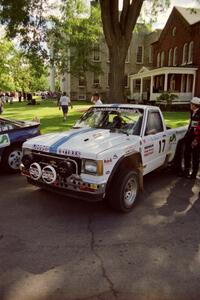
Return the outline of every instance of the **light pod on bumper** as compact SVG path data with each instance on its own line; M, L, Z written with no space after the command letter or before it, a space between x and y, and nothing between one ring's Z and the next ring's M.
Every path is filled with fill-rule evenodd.
M30 176L33 180L37 180L36 181L40 179L42 175L42 170L39 164L37 163L32 163L29 168L29 172Z
M49 165L45 166L42 170L42 178L45 183L49 184L53 184L56 180L57 176L56 171L52 166Z

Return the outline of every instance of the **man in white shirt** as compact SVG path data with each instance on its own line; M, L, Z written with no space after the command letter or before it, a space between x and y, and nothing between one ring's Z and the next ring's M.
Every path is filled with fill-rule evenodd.
M65 93L67 92L63 92L63 94L60 99L59 102L59 109L62 108L63 113L64 121L66 121L68 110L69 103L71 106L72 109L74 107L72 106L69 96Z
M91 101L96 105L94 106L102 105L103 104L98 93L96 93L92 96L92 100Z

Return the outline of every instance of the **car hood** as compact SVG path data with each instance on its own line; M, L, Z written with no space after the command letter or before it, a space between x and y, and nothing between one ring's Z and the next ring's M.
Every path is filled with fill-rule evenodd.
M130 145L130 137L123 133L115 132L110 132L110 130L101 129L85 128L79 129L73 129L69 131L61 133L56 133L48 134L36 137L31 139L27 141L23 144L23 148L28 148L34 150L56 154L71 156L75 156L95 158L99 154L105 151L119 146L120 145ZM140 138L135 135L135 143Z

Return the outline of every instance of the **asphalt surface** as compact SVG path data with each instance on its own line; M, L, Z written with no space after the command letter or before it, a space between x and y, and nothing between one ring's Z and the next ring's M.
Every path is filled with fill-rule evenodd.
M143 196L133 211L128 214L119 214L109 210L105 203L89 203L67 198L51 193L43 191L26 183L26 179L19 175L10 175L0 174L0 300L99 300L111 300L115 299L126 300L200 300L200 201L199 197L200 181L193 181L179 178L167 171L152 173L145 178L145 190Z

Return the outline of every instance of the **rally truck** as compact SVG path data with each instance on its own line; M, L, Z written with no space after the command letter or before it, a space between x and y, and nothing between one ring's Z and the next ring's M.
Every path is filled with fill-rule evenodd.
M117 105L102 105L89 108L69 131L60 133L55 133L43 135L29 140L23 144L22 173L26 176L29 183L49 190L63 193L69 197L76 197L92 201L107 200L113 209L123 212L128 212L133 208L141 190L143 185L143 176L173 161L177 157L179 157L180 145L187 130L187 126L172 129L166 128L162 113L158 107L141 105L125 104Z
M29 121L22 121L6 119L1 117L0 120L0 169L3 169L12 173L19 172L19 168L21 163L22 153L22 145L28 138L32 138L40 134L39 122Z

